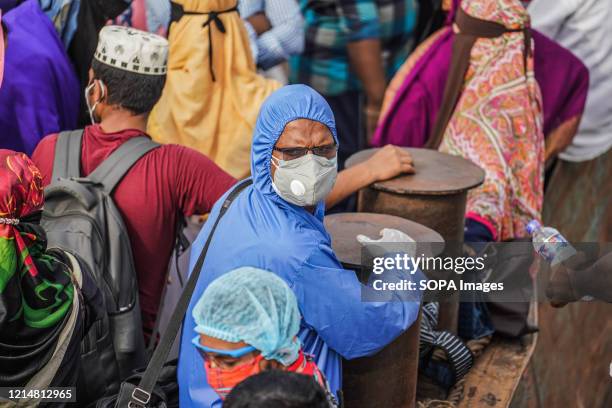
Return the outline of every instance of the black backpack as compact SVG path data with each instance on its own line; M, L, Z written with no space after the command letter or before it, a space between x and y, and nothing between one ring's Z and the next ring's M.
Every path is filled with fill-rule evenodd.
M117 391L121 380L130 375L134 369L143 366L146 362L144 339L142 329L137 280L129 236L121 216L113 201L112 192L132 166L144 155L160 145L143 136L130 139L118 148L87 177L80 177L82 130L60 133L56 143L52 180L49 186L45 188L45 204L42 219L42 225L46 231L49 245L76 253L92 272L96 282L103 295L107 315L94 324L83 340L81 346L81 373L78 389L81 402Z

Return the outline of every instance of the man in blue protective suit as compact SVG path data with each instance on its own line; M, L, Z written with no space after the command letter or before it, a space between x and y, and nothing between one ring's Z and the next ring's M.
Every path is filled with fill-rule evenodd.
M351 359L376 353L396 338L418 318L419 302L401 301L401 295L392 292L387 302L362 302L362 286L353 271L343 269L332 249L330 238L323 224L325 201L335 183L338 141L332 112L326 101L311 88L303 85L292 85L280 89L270 96L262 106L254 133L251 157L252 184L238 195L219 224L210 245L197 286L184 319L178 373L181 407L221 407L222 401L207 381L202 359L192 343L195 324L192 314L193 307L211 282L224 273L242 266L252 266L273 272L283 279L295 293L302 316L299 338L305 353L313 355L316 363L326 376L334 393L340 391L342 358ZM190 270L192 270L213 225L208 221L193 244ZM212 210L209 220L215 220L218 215L223 196ZM392 270L394 280L408 278L403 274Z

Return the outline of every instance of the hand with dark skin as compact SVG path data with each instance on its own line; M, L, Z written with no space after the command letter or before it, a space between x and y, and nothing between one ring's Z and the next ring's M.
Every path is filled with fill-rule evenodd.
M363 85L366 96L365 114L366 126L366 136L369 143L376 127L382 104L386 87L386 79L383 65L381 44L379 39L365 39L348 43L347 47L350 65Z
M551 277L546 289L546 294L550 302L553 307L563 307L568 303L580 300L583 296L590 296L606 302L612 302L612 252L607 253L595 260L589 260L589 257L583 252L579 251L575 256L553 268Z
M326 199L326 208L330 208L350 195L367 186L377 181L385 180L396 176L402 173L414 173L412 158L409 153L405 150L395 146L388 145L381 149L369 159L352 167L339 172L334 187ZM280 148L313 147L327 145L335 142L329 129L322 123L307 119L299 119L288 123L274 147ZM282 153L274 150L273 156L282 160ZM274 177L275 167L271 165L271 176ZM313 212L314 207L305 207L308 211Z
M551 273L549 281L546 288L546 294L550 302L552 307L562 307L571 302L579 300L582 296L579 295L573 286L570 279L570 271L575 270L580 270L590 266L589 257L583 251L578 251L577 254L565 261L551 268Z
M566 149L571 143L579 127L581 116L576 116L564 122L548 134L545 139L545 162L549 162L553 158Z
M546 295L550 302L551 306L558 308L562 307L571 302L578 301L581 297L574 292L569 276L569 270L562 264L561 264L552 269L551 277L546 288Z
M250 24L258 36L265 32L270 30L272 27L270 22L264 13L265 12L259 12L252 15L246 19Z

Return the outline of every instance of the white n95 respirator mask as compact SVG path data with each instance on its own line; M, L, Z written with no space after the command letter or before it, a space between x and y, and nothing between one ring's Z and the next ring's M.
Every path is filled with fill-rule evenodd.
M315 205L326 198L334 186L337 174L337 156L331 159L312 154L305 154L307 155L289 161L281 160L273 156L271 160L276 169L272 183L273 188L281 198L288 202L302 207Z

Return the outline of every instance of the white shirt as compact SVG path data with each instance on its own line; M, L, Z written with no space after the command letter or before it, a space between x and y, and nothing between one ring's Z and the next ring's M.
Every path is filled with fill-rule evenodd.
M531 18L532 27L542 32L571 51L582 60L589 70L590 81L585 110L578 131L571 145L559 156L565 160L578 162L592 159L608 151L612 146L612 0L533 0L528 8Z
M304 47L304 20L297 0L240 0L238 4L239 12L244 21L250 39L251 49L258 66L266 70L286 61L292 55L300 54ZM246 19L257 12L264 12L270 23L272 28L258 36L252 26Z

